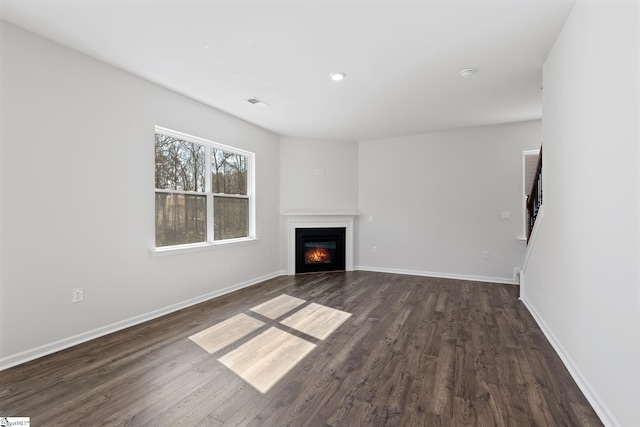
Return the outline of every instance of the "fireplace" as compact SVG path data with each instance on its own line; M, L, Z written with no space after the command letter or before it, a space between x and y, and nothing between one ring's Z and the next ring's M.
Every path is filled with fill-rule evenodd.
M344 257L344 265L340 270L349 271L354 271L354 220L358 213L291 213L287 212L282 215L286 219L287 239L287 274L292 275L297 274L297 259L296 250L297 240L296 238L298 229L319 229L336 228L344 230L344 247L340 247ZM338 268L334 266L330 268Z
M342 227L335 228L296 228L295 233L295 274L314 272L345 270L345 240L346 228Z

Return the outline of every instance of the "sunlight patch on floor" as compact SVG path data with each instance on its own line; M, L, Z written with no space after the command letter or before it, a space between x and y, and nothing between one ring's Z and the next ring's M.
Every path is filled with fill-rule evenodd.
M310 352L317 346L305 340L276 328L272 327L236 349L221 357L219 361L260 392L265 393L283 377Z
M271 319L276 319L290 311L306 303L306 301L298 298L283 294L273 299L250 309L252 311L262 315Z
M314 303L312 303L283 320L281 324L292 328L318 339L324 340L352 315L349 313Z
M211 354L216 352L252 334L258 334L219 358L221 363L261 393L265 393L311 352L317 345L309 340L323 340L328 337L352 315L349 313L314 303L310 303L279 322L274 321L269 324L243 313L235 316L189 337L194 342ZM307 301L283 294L250 309L250 311L269 319L274 320L302 306ZM281 329L283 325L313 338L304 339Z
M231 318L191 336L189 338L209 353L212 354L221 349L265 325L265 323L261 321L244 314L239 314Z

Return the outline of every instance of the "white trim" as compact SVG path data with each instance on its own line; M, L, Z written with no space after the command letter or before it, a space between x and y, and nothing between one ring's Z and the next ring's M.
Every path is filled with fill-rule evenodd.
M182 245L168 246L150 249L150 255L154 257L181 254L205 251L217 248L241 245L259 241L261 238L240 238L236 239L230 239L190 244Z
M519 284L518 275L520 270L516 267L514 267L514 276L510 278L466 275L451 273L434 272L414 270L397 269L366 266L356 266L354 270L377 272L397 274L442 278L469 281L473 281L504 284Z
M525 296L521 296L520 300L531 314L545 336L556 352L574 380L605 426L621 426L621 425L579 369L565 350L539 314Z
M285 274L282 270L215 291L159 309L82 333L12 355L0 359L0 371L7 369L12 367L74 346L124 329L174 312L193 305L248 287Z
M513 270L513 278L516 283L516 284L521 285L521 271L522 271L520 267L514 267Z
M295 275L295 238L296 228L345 228L345 271L353 271L354 255L354 219L359 213L283 213L287 220L288 239L287 256L287 269L288 275Z
M249 197L249 225L248 229L249 237L255 238L257 235L257 229L256 222L257 224L256 209L256 187L255 183L256 175L255 171L256 165L254 152L247 155L248 164L247 167L247 194Z
M212 194L212 161L211 163L212 155L212 146L208 143L205 147L206 153L206 158L211 161L205 161L205 181L206 203L206 234L207 242L211 244L214 242L214 198Z

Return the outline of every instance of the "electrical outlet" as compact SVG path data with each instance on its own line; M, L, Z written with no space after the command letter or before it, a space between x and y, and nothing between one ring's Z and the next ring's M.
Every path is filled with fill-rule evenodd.
M489 260L489 251L483 251L482 254L482 259L485 260Z
M377 246L373 246L372 248L372 252L375 253L377 252Z
M74 303L83 301L83 288L76 288L72 290L72 302Z

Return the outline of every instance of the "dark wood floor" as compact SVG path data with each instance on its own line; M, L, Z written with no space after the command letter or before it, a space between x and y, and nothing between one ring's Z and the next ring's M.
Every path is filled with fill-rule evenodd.
M518 288L514 286L365 272L349 272L280 277L263 283L1 372L0 377L0 416L29 416L33 426L176 426L490 426L598 426L602 424L523 305L517 300ZM216 360L238 344L234 344L211 356L187 337L284 293L354 314L325 341L317 341L317 347L266 394L260 394Z

